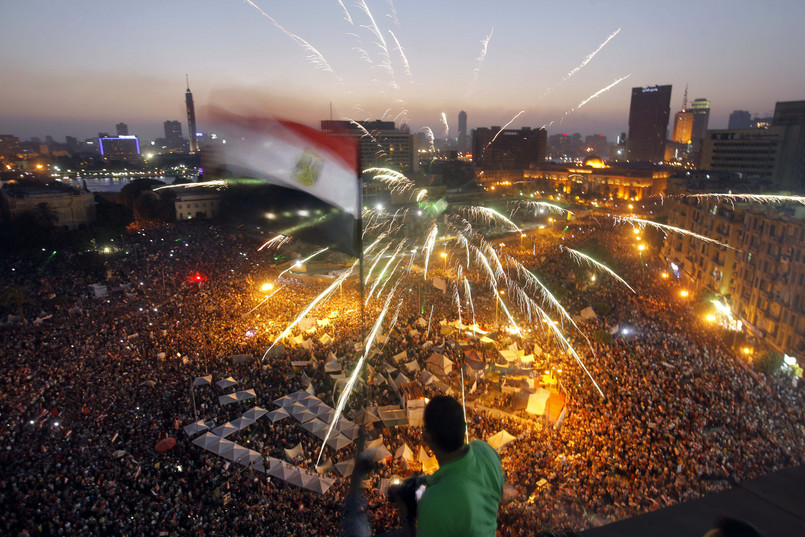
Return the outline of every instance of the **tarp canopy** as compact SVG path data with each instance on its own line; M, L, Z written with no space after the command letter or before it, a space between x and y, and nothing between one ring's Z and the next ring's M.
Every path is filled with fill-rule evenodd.
M210 385L212 380L212 375L206 375L208 376L199 377L195 378L192 384L195 388L197 386Z
M536 415L544 415L546 403L550 395L550 391L543 388L538 388L534 393L530 395L526 410L529 414Z
M386 447L386 446L381 444L381 445L374 447L365 450L365 452L370 458L373 462L377 462L382 461L392 456L391 452Z
M493 447L496 451L500 451L502 447L516 439L517 438L504 430L502 430L497 433L491 436L486 440L489 445Z
M209 429L209 425L202 420L198 420L198 421L191 423L187 425L183 428L184 432L189 436L193 436L199 432Z
M219 388L224 389L238 384L238 383L234 378L230 376L217 382L216 384Z
M392 356L394 361L398 363L403 360L407 359L407 351L402 351Z
M415 457L413 452L405 442L395 451L394 458L397 459L401 459L405 460L409 462L415 462Z
M419 446L419 447L416 459L418 463L424 464L429 458L425 450L422 446Z
M407 371L412 372L420 371L421 369L417 361L413 359L413 361L403 364L403 366Z
M341 371L342 367L339 361L332 357L325 365L325 372L334 372Z
M303 457L304 453L300 442L295 446L289 449L283 449L287 459L291 460L297 457Z
M297 336L290 337L291 342L295 345L298 346L298 345L302 345L304 341L304 336L301 334Z
M597 319L597 316L593 309L593 308L589 306L581 310L580 315L581 319L585 321L593 319Z
M322 345L326 345L330 344L333 340L333 339L330 335L325 333L325 334L320 337L319 341Z
M335 464L337 471L344 477L348 477L352 474L354 467L355 463L355 459L350 459L339 463Z
M313 317L305 317L299 321L298 325L300 329L304 331L317 326L317 319Z
M275 410L268 413L268 416L272 423L276 422L289 417L290 415L285 409L281 407L281 408Z
M426 363L436 369L436 373L441 373L446 375L452 372L453 364L450 360L441 354L437 353L431 354Z

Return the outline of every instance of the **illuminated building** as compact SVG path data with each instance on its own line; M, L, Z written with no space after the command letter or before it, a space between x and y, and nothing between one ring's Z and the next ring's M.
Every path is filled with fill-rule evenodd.
M195 219L213 219L218 217L220 213L220 193L214 190L197 190L177 190L176 197L174 203L177 221Z
M672 141L682 144L692 144L692 136L694 113L686 110L683 110L676 113L675 117L672 137Z
M101 137L98 139L100 152L102 157L105 161L120 161L135 162L139 159L140 153L139 139L135 136L120 136L116 137Z
M508 129L502 130L498 125L488 128L473 129L472 142L473 161L477 168L493 170L521 170L544 164L547 150L547 131L543 128L533 129L526 127L519 129Z
M644 87L633 88L631 99L629 119L628 153L630 161L642 161L659 162L663 160L670 112L671 85Z
M522 171L522 180L541 190L555 190L571 196L578 195L591 195L596 197L639 201L650 196L664 193L671 170L653 167L636 168L615 165L607 166L599 157L590 157L580 166L569 166L554 164L546 164ZM496 174L484 171L484 187L495 186Z
M199 150L197 137L196 122L193 97L189 87L189 78L185 96L188 125L189 148L191 153L195 153Z
M54 227L69 230L82 229L94 222L96 216L94 195L90 192L72 187L58 182L43 184L37 182L27 183L10 182L3 185L0 197L2 204L2 213L9 219L14 219L25 213L31 213L36 214L42 211L42 206L46 203L46 209L52 214Z
M732 313L752 332L780 352L805 357L805 207L798 205L761 208L746 203L714 202L705 203L693 199L667 198L664 205L667 223L717 240L733 247L728 248L680 234L669 234L664 242L662 255L676 275L687 284L719 294L730 307Z
M165 135L164 142L165 149L171 152L177 151L182 152L187 152L189 149L188 141L182 137L182 127L179 121L168 120L163 123L164 131Z
M694 99L688 110L694 113L691 137L692 151L697 154L700 150L702 141L706 136L709 124L710 104L709 100L704 98Z

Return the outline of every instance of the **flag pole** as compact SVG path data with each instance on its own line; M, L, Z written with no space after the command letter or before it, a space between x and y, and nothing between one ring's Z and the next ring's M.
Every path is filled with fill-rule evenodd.
M365 317L364 294L364 255L362 243L363 220L362 215L363 193L361 162L361 147L360 140L358 140L357 147L357 154L356 173L358 184L358 191L356 212L357 220L357 241L359 260L359 275L360 305L360 319L361 327L360 331L361 337L361 347L365 346Z

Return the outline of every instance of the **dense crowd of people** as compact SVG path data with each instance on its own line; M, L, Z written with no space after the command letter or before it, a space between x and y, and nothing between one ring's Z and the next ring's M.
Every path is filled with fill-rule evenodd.
M199 418L222 424L256 404L271 410L275 399L307 387L333 407L337 382L323 367L334 355L348 371L360 356L361 316L355 277L310 315L330 320L328 344L314 336L311 348L286 344L284 351L262 356L273 340L325 287L315 279L284 275L242 230L197 223L135 232L113 244L101 265L79 252L29 252L0 260L4 286L25 295L6 309L7 318L19 319L0 328L5 388L0 395L0 457L5 471L0 479L0 533L7 535L337 535L348 481L339 477L325 494L317 494L229 462L194 445L181 427ZM511 409L499 374L465 381L470 437L484 439L504 428L517 439L500 450L509 485L499 513L500 535L528 535L544 530L576 531L696 497L780 468L802 464L805 441L803 394L779 379L755 375L670 292L670 283L656 283L656 271L625 250L621 231L586 222L557 237L509 244L510 254L544 280L556 283L566 309L573 315L591 304L609 303L612 310L582 324L571 340L605 397L558 343L537 327L518 338L501 331L491 334L502 345L515 341L525 350L539 344L543 362L563 371L561 386L568 399L568 414L560 428ZM458 318L454 298L418 278L403 283L405 299L388 314L383 337L345 409L349 417L367 406L401 405L404 394L382 374L400 352L422 369L435 348L461 368L465 353L449 339L460 339L438 321ZM230 438L269 457L286 458L285 449L301 446L303 455L292 461L314 471L321 442L292 421L262 419ZM623 261L636 295L603 276L592 285L569 269L555 242L576 248L593 236ZM398 514L385 498L380 484L417 468L393 458L373 471L368 512L376 532L399 526ZM423 444L419 428L408 425L386 427L381 422L365 426L371 439L380 436L392 454L404 443L414 450ZM216 380L233 376L241 389L255 389L256 401L220 406L217 386L190 387L194 378L209 374ZM478 286L474 306L477 322L493 331L495 304ZM417 387L426 398L444 390L462 391L459 375ZM324 459L336 463L355 457L355 444L338 451L324 447ZM611 343L598 342L592 334L621 326ZM176 448L155 452L155 443L167 437L177 438ZM496 361L493 349L471 342L488 363ZM109 297L95 298L90 285L107 284ZM383 302L367 305L367 324L371 325ZM268 298L259 285L270 278L277 291ZM433 268L452 285L449 265ZM251 355L254 360L234 365L234 355Z

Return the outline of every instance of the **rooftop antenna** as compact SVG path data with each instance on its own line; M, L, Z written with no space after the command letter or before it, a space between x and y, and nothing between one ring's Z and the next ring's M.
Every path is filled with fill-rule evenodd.
M186 80L187 86L187 90L189 90L189 76L190 75L186 74Z

